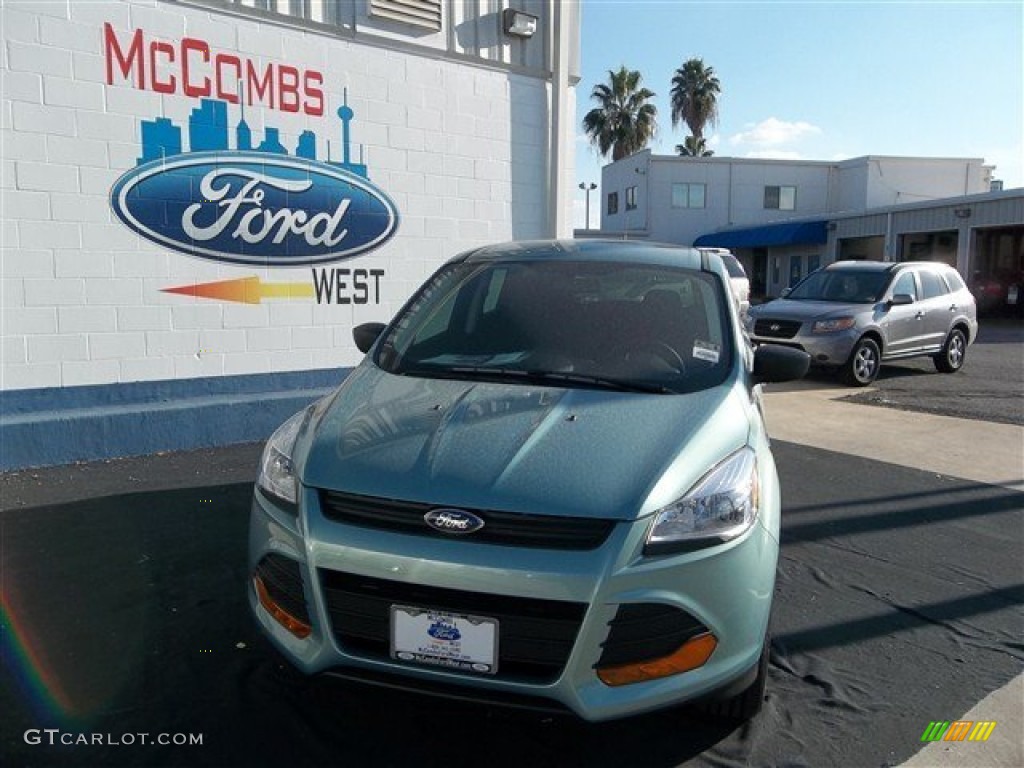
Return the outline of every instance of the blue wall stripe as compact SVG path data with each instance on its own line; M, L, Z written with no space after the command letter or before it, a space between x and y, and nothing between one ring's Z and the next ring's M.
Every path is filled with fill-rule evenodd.
M351 369L326 370L76 387L5 391L0 398L0 467L1 471L232 444L265 440L283 420L338 385Z

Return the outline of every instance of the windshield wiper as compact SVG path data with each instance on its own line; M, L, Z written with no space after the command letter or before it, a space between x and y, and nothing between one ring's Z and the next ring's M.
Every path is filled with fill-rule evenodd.
M539 370L528 370L500 367L472 366L455 366L445 370L460 375L479 376L485 378L511 379L537 383L561 382L617 391L650 393L657 394L670 394L675 392L663 386L593 375Z
M535 379L545 381L562 381L618 391L635 392L658 394L674 394L675 390L659 385L595 375L560 372L538 371L527 371Z
M635 392L655 394L677 394L676 390L659 385L595 375L539 370L527 370L515 368L479 366L447 366L443 367L419 367L397 371L398 375L407 375L449 379L457 379L470 377L494 381L511 380L520 382L548 384L556 383L575 384L595 388L626 392Z

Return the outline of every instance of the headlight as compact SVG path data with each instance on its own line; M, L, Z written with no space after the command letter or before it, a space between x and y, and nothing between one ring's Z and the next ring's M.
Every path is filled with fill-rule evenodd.
M292 453L296 439L309 416L311 409L305 409L291 417L274 432L266 444L261 458L260 473L257 482L259 488L274 499L289 505L296 505L298 501L298 489L292 461Z
M854 317L842 317L833 319L814 321L812 328L812 333L830 333L842 331L854 327L856 322Z
M744 329L748 332L752 332L754 328L755 321L755 317L750 313L749 309L746 314L743 316L742 321Z
M714 468L684 497L658 511L648 533L644 554L660 554L693 550L721 543L736 538L753 525L758 513L758 488L756 458L753 450L747 446L729 457Z

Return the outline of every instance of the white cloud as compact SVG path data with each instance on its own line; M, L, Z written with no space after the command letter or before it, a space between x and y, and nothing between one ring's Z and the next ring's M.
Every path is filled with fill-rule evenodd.
M804 121L791 122L780 120L774 117L770 117L758 123L746 125L746 130L732 136L729 140L732 145L748 144L763 147L769 147L787 144L811 135L821 134L821 129Z

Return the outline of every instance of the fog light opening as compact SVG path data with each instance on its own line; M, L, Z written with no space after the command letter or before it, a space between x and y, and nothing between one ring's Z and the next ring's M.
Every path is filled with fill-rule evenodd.
M272 599L259 575L254 575L253 581L258 599L262 607L280 624L292 634L301 639L307 638L311 633L312 629L310 625L294 617L286 611Z
M633 663L597 669L597 674L600 680L608 686L619 686L658 679L685 672L701 667L707 662L717 646L717 640L713 634L705 633L691 639L671 654L660 658L638 663Z

